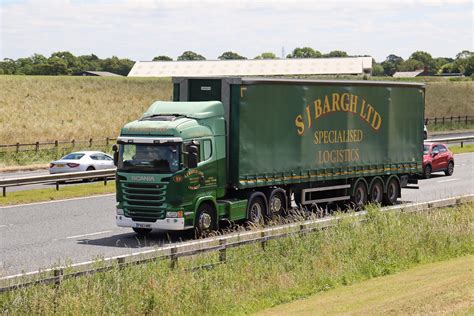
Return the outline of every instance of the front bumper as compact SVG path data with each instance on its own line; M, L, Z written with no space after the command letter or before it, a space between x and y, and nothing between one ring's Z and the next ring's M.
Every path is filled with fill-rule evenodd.
M156 229L173 231L177 231L192 228L192 226L185 226L185 218L166 218L162 220L157 220L154 222L138 222L134 221L130 218L123 215L116 215L116 220L117 226L122 227L127 227Z

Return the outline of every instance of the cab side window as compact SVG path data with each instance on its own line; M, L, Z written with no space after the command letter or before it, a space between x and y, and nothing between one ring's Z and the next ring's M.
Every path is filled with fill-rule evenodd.
M203 140L202 160L203 161L205 161L212 157L212 144L211 140L205 139L207 140Z
M443 153L447 151L446 147L442 145L438 145L440 153Z

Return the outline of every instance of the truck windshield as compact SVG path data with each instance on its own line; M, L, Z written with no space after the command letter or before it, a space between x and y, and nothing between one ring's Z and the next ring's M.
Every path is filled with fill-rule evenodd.
M180 161L179 144L168 144L164 145L158 144L122 144L119 151L118 170L131 172L156 173L173 173L179 170Z

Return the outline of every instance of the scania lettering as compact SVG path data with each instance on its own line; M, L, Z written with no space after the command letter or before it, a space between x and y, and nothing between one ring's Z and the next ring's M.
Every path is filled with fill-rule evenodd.
M322 204L341 201L359 208L368 202L393 205L401 195L401 188L417 181L413 176L422 171L422 156L425 88L423 84L367 81L328 81L228 78L173 78L173 101L158 101L153 103L140 119L126 124L121 130L115 149L115 159L117 166L117 224L122 227L130 227L140 234L147 234L153 229L176 231L195 229L200 233L217 229L221 221L237 221L244 220L257 223L274 216L284 214L292 203L303 205Z

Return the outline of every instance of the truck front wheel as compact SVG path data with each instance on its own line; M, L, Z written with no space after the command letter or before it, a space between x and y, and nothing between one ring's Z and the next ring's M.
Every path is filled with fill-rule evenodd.
M212 207L208 203L204 203L199 206L196 219L196 225L195 223L196 230L198 237L202 236L211 232L217 229L217 224L215 213Z

